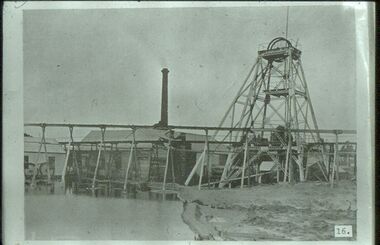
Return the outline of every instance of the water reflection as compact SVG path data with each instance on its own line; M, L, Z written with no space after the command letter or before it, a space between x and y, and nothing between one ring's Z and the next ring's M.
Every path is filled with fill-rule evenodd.
M92 197L90 193L85 193L74 195L65 195L63 190L55 185L54 194L46 194L49 187L45 187L38 188L32 192L28 190L25 196L25 214L26 240L87 240L192 240L194 235L185 223L181 220L182 204L177 198L175 194L162 195L162 193L148 192L137 192L126 195L116 192L111 196L105 196L99 193L97 198Z
M130 191L126 193L121 190L115 190L109 193L107 193L102 190L96 190L94 193L89 190L80 189L82 190L65 191L63 187L58 183L56 183L52 185L39 185L35 188L33 190L28 188L25 189L25 194L30 195L62 195L69 196L73 195L80 196L88 196L106 198L125 198L132 199L155 200L179 201L176 192L168 190L166 191L159 190L141 191Z

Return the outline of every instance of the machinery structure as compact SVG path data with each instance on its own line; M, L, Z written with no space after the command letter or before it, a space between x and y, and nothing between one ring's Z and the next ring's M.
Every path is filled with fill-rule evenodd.
M127 192L132 187L139 187L146 182L149 188L157 188L163 191L170 191L177 185L198 185L199 190L203 187L247 186L261 182L264 175L273 175L277 182L285 182L304 181L317 178L322 181L330 181L334 186L334 179L339 179L339 145L344 145L346 157L351 159L354 153L346 150L357 148L354 142L339 142L338 135L356 135L356 130L320 130L318 126L301 61L301 51L285 38L279 37L272 40L265 49L258 51L257 59L217 127L185 126L168 125L168 68L162 69L162 89L161 120L156 125L131 125L67 124L25 123L26 127L42 127L42 136L38 154L43 154L42 149L46 150L45 127L68 127L70 136L68 142L62 142L66 150L66 157L61 180L65 184L68 175L75 176L76 186L94 193L99 190L109 193L116 190ZM100 130L96 139L89 142L84 141L74 142L73 129L78 127L95 128ZM145 157L149 163L148 177L146 181L141 176L141 155L144 150L150 157ZM118 129L129 130L125 137L111 141L106 137L110 129ZM125 166L121 167L121 149L123 144L128 153ZM321 134L335 135L334 142L326 142L322 139ZM31 179L30 187L35 188L38 165ZM199 133L187 136L177 130L195 130ZM150 131L155 137L141 137L144 131ZM274 164L264 171L259 168L269 162ZM142 149L141 144L151 144L150 149ZM48 171L47 185L51 185L51 177ZM197 149L192 148L192 144L201 145ZM87 154L87 158L82 157Z
M323 179L328 182L331 168L326 158L325 146L321 137L301 61L301 51L292 45L290 41L281 36L270 41L266 49L258 51L256 62L252 67L222 119L218 127L229 127L233 129L248 128L248 130L232 130L220 137L220 130L214 131L213 138L222 144L226 142L235 142L230 148L219 185L221 187L234 180L240 179L242 187L245 182L249 182L251 173L257 178L259 174L258 170L263 159L267 159L276 163L274 167L277 172L277 182L282 175L284 181L305 181L310 165L307 164L307 158L305 154L311 150L319 152L319 159L312 164L317 164Z

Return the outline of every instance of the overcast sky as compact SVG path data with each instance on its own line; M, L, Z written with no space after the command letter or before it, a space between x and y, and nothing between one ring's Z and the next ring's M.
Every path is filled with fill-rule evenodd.
M214 126L218 124L256 58L259 46L267 43L276 37L285 35L286 17L286 7L247 7L243 8L188 8L166 9L118 9L96 10L24 10L24 122L112 123L119 124L155 124L160 118L161 86L161 69L166 66L169 70L169 125L202 125ZM299 40L303 65L319 127L329 129L355 129L355 48L354 10L342 7L327 6L323 7L291 7L289 15L289 39Z

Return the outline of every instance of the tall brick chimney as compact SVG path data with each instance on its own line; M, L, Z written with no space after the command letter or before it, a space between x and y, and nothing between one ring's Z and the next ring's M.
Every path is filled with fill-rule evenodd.
M159 126L163 127L167 127L168 125L168 75L169 71L166 67L161 70L162 74L162 84L161 111L161 119L159 123Z

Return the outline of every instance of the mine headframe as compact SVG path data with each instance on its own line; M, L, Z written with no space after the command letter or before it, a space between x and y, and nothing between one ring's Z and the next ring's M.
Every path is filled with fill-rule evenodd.
M294 173L298 173L300 182L305 180L304 174L305 170L304 161L304 146L311 142L320 143L321 139L318 130L318 126L307 85L301 59L301 51L292 45L290 41L281 36L270 41L266 49L259 50L256 62L252 67L221 121L218 127L251 128L251 131L231 131L221 139L218 131L215 132L214 137L222 141L227 140L238 142L246 141L248 145L247 155L243 160L247 162L232 161L233 156L228 158L225 167L225 173L222 177L223 182L229 179L228 172L234 164L244 169L255 162L252 158L258 158L255 155L264 153L258 148L257 141L274 140L277 145L277 149L281 149L285 156L282 160L278 158L274 160L282 172L283 181L291 181ZM325 179L328 180L322 145L320 148L322 160L318 163ZM279 151L269 153L274 156L279 155ZM297 171L292 170L295 163L298 167ZM244 175L243 169L238 175ZM272 142L267 144L272 146Z

